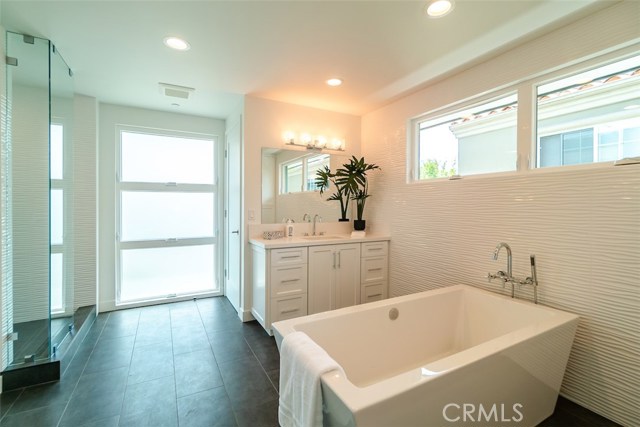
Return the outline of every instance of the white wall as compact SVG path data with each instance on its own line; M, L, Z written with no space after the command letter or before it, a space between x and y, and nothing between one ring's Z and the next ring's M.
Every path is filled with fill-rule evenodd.
M116 309L115 286L115 202L116 192L115 187L116 179L115 174L116 168L115 147L119 143L116 129L116 125L124 125L190 132L213 135L217 138L219 149L222 147L224 131L224 121L216 119L178 114L130 107L126 107L101 103L99 106L98 157L98 291L99 311L108 311ZM222 176L222 156L218 155L218 176ZM218 244L218 252L222 246Z
M393 296L462 283L506 293L499 285L487 283L486 274L505 268L504 253L496 263L491 256L497 242L508 242L514 250L514 274L522 277L529 274L528 255L537 255L540 303L579 314L581 320L561 393L588 408L624 425L640 426L640 337L638 330L640 319L640 165L617 167L606 165L550 170L523 171L454 181L442 180L407 184L407 119L491 89L521 83L543 72L639 42L640 36L640 2L623 2L548 34L364 116L362 122L363 153L369 161L379 164L383 170L372 177L371 188L372 197L367 209L373 228L390 232L390 288ZM519 146L528 144L532 129L525 123L518 131ZM519 297L531 299L531 289L516 290ZM521 105L519 115L531 114L531 106Z
M254 97L248 96L244 99L243 178L244 240L243 255L244 277L247 278L251 268L247 255L251 253L248 247L248 225L261 224L261 163L263 147L284 148L283 133L289 130L297 133L307 132L313 135L323 135L329 138L335 137L344 139L346 144L346 152L341 154L348 156L360 154L360 136L361 124L360 117ZM251 283L243 279L243 296L240 316L246 319L251 308ZM253 212L255 220L249 220L249 211ZM300 147L300 151L307 152L306 148ZM286 149L293 149L290 145Z

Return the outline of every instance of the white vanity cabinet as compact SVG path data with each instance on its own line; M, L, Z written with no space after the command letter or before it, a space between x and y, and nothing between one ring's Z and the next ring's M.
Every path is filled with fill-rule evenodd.
M308 313L312 314L344 307L360 304L360 260L361 244L343 244L316 246L309 247L308 278Z
M332 310L387 298L388 292L388 238L371 238L353 239L349 237L337 238L331 242L300 238L267 241L259 239L251 239L251 265L250 274L247 280L251 283L252 293L251 314L271 335L271 324L277 321Z
M277 321L307 315L307 283L308 279L307 260L307 247L300 247L277 249L266 249L258 247L252 245L252 288L253 292L252 315L269 333L272 323Z
M370 242L362 243L361 251L360 276L361 280L360 285L360 303L364 303L386 299L388 292L388 241L378 241L376 242Z

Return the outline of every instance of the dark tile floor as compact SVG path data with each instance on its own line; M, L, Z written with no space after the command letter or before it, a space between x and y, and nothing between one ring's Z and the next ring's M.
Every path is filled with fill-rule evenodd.
M36 386L0 394L0 426L5 427L48 427L183 426L277 426L279 356L275 343L256 322L241 323L232 307L225 298L210 298L199 300L100 314L59 382ZM539 427L613 427L617 425L561 397L554 414Z
M100 314L59 382L36 386L0 394L0 423L1 427L80 426L277 426L279 357L275 342L256 322L242 323L226 298L210 298Z

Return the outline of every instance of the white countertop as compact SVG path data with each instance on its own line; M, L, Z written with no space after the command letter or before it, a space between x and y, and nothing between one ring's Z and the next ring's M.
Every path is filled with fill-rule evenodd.
M339 244L381 241L386 241L390 240L390 236L384 235L377 235L371 234L364 237L352 237L348 235L329 234L324 236L299 236L280 238L281 239L268 240L260 238L251 238L249 241L250 244L266 249L295 247L306 246L313 246Z

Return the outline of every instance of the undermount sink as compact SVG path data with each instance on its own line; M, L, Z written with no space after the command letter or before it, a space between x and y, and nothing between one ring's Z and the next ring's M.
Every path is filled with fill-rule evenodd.
M302 236L302 239L311 240L325 240L338 239L343 238L343 236L329 235L317 235L315 236Z

